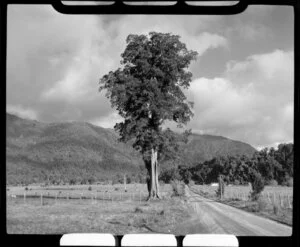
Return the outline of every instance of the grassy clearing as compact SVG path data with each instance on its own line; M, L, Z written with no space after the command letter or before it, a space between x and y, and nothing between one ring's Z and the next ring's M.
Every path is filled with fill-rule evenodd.
M293 192L291 187L270 186L266 186L262 194L260 199L257 201L251 201L248 196L251 190L251 186L226 186L225 191L224 199L221 201L216 197L216 193L217 187L196 185L198 186L192 186L192 190L198 193L207 198L213 199L229 205L250 212L254 213L258 215L263 216L282 223L292 226L292 201L293 199L292 194Z
M26 202L22 197L13 198L9 197L7 201L7 232L10 234L63 234L73 232L97 232L117 234L138 233L151 233L151 232L180 234L176 230L176 226L181 222L190 219L191 208L179 198L168 198L164 200L154 201L149 202L143 201L139 202L131 200L119 201L91 200L83 200L75 199L71 200L63 199L56 200L52 198L44 198L41 204L40 198L26 198Z
M44 186L34 185L25 187L21 186L11 186L7 187L7 196L32 197L39 197L41 196L62 199L62 198L79 199L90 199L95 198L99 200L117 200L121 201L128 200L134 200L138 201L147 198L148 194L146 184L132 184L126 185L126 189L123 184L117 184L113 185L76 185L54 186ZM172 190L170 185L164 185L160 187L161 195L165 197L169 196Z

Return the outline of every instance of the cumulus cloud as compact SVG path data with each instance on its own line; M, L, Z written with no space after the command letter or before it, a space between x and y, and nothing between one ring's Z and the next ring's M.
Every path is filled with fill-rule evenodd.
M100 78L111 70L117 69L120 65L120 56L126 45L126 37L132 33L147 33L151 31L169 32L181 35L183 42L186 42L189 49L195 49L201 54L210 49L227 46L227 41L222 35L205 31L210 24L216 21L219 17L175 16L147 16L143 15L133 16L99 16L65 15L58 13L52 8L48 6L29 6L16 5L8 7L8 50L7 73L8 77L7 92L7 99L10 104L29 105L35 110L40 112L39 118L43 121L62 121L71 119L87 121L109 115L112 110L108 101L103 94L98 92L98 82Z
M195 79L187 93L195 102L194 110L196 113L190 125L196 132L225 135L231 138L241 140L250 143L255 146L269 146L279 142L291 141L293 137L293 53L289 51L276 50L270 53L252 55L241 61L228 61L227 68L222 78L212 78L214 79L201 78Z
M51 6L33 6L11 5L8 9L7 86L7 109L11 112L27 118L50 122L71 120L91 122L95 124L110 128L121 119L111 107L109 101L103 92L98 93L98 81L105 74L119 67L122 53L126 45L125 41L128 34L145 34L151 31L168 32L180 35L187 48L198 51L200 58L211 60L209 72L214 76L195 78L187 92L187 97L195 102L195 116L189 125L195 132L217 134L248 142L256 147L292 139L293 119L293 52L278 49L260 54L249 55L244 59L236 55L245 48L243 44L244 39L252 40L251 54L256 47L255 40L268 30L265 25L256 22L255 17L262 19L272 12L271 8L249 8L250 14L243 14L236 17L209 16L117 15L98 16L94 15L64 15L56 12ZM224 61L227 61L226 68L222 74L213 73L216 65L223 71ZM195 62L191 68L194 75L202 69ZM227 58L219 59L218 54L220 50Z

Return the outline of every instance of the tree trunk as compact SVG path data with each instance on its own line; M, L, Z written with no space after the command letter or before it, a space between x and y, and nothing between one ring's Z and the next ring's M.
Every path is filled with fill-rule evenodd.
M147 184L149 195L148 200L153 199L158 199L160 198L159 193L158 173L158 171L157 151L154 149L153 149L151 151L151 161L145 161L146 163L146 167L148 171L148 174L149 176L147 180Z

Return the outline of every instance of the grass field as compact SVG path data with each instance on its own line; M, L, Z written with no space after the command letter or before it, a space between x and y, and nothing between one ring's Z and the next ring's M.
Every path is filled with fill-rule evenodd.
M96 201L127 201L127 200L140 202L146 200L148 196L147 188L145 184L130 184L125 186L120 184L113 185L76 185L54 186L37 186L39 185L24 187L20 186L10 187L7 188L7 193L8 197L13 197L22 198L25 202L32 198L40 198L41 203L47 199L55 199L54 203L62 199L72 200L73 199ZM169 197L172 192L170 185L161 185L160 188L160 195L164 198Z
M251 186L225 186L225 193L222 202L235 207L272 219L291 226L292 225L293 191L293 187L275 186L266 186L261 195L261 198L257 201L251 201L249 197L251 190ZM217 187L206 185L196 185L192 186L192 190L208 198L218 200L216 193Z
M147 202L147 189L145 184L130 184L126 186L119 184L115 185L91 185L53 186L43 187L38 185L25 187L7 187L7 232L14 234L61 234L73 232L107 232L115 234L138 233L152 233L150 232L181 234L180 223L189 220L193 213L192 207L179 197L171 197L172 187L167 184L159 187L164 200ZM292 188L284 187L266 187L262 197L264 202L251 202L247 196L251 190L250 186L227 186L225 190L225 196L222 202L281 222L290 225L292 224L292 210L282 198L288 198L292 201ZM217 199L215 191L218 187L196 185L191 188L206 197ZM281 194L281 203L277 200ZM273 195L276 200L271 200Z
M28 187L29 190L25 191L24 187L10 187L8 191L7 208L7 232L11 234L62 234L72 232L107 232L115 234L138 233L148 233L152 232L180 234L178 223L188 220L191 216L192 209L184 201L179 198L170 197L170 186L161 187L165 200L146 202L146 185L128 185L125 193L123 185L117 185L113 186L92 186L92 191L88 191L88 186L41 187L37 186ZM98 196L97 201L93 196L97 190ZM62 192L58 198L55 197L58 191ZM101 197L103 190L105 196L103 200ZM83 195L81 199L75 197ZM139 197L140 193L143 194L142 198ZM24 192L27 194L24 200ZM122 192L123 198L119 197Z

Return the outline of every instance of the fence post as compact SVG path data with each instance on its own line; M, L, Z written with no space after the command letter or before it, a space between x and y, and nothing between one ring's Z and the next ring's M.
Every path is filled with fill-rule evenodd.
M290 196L288 195L287 194L288 204L289 208L292 208L290 200Z
M281 208L283 208L282 201L282 197L280 193L278 194L279 198L279 203Z
M26 192L24 192L24 203L26 203Z
M43 205L43 194L41 192L41 205Z

